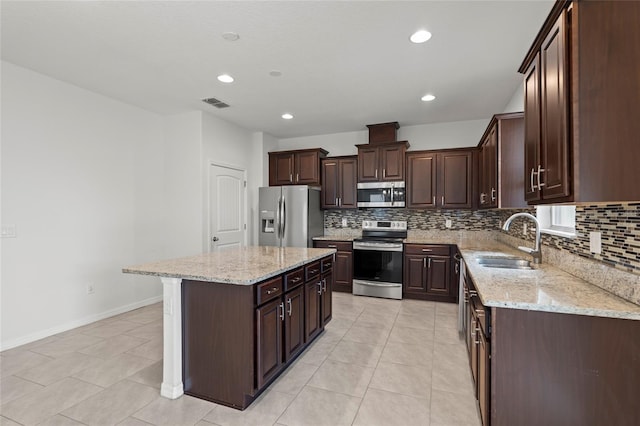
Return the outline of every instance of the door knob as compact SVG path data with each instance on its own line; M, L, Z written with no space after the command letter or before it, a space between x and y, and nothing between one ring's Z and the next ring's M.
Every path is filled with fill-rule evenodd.
M215 236L212 238L213 243L214 242L220 241L219 240L219 238Z

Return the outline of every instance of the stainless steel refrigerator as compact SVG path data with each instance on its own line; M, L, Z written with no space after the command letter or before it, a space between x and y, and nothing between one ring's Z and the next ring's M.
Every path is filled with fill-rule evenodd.
M312 238L323 235L323 215L320 209L320 188L303 185L294 185L290 186L259 187L259 245L287 247L312 247Z

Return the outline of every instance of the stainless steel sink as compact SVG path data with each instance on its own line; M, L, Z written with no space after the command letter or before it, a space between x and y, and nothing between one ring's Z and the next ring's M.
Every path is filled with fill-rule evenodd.
M532 269L530 261L523 259L515 257L488 256L478 257L478 263L484 267L495 268L517 269L524 270L528 270Z

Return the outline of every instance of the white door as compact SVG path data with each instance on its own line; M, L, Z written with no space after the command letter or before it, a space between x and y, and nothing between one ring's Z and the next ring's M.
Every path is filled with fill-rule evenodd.
M210 168L209 185L209 251L215 251L244 246L246 229L245 210L245 171L237 169L211 164Z

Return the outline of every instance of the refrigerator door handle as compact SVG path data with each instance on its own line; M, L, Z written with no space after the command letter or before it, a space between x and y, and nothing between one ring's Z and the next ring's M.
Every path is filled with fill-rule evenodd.
M281 239L281 202L282 198L278 196L278 205L276 213L276 235L277 239Z
M282 238L283 240L285 236L286 222L286 201L284 195L282 198L282 206L281 221L282 225L281 226Z

